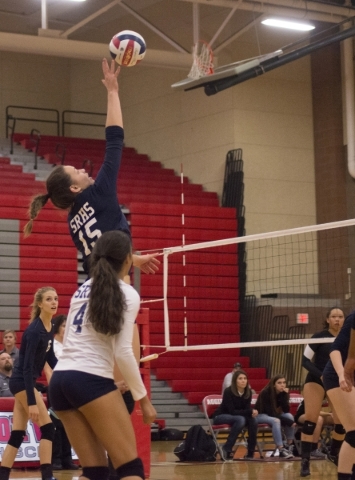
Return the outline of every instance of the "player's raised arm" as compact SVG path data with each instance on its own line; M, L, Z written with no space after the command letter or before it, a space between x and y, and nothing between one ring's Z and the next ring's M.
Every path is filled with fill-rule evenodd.
M106 88L108 93L108 103L107 110L106 127L115 125L123 127L123 123L121 107L118 92L119 88L117 79L120 71L120 67L116 67L115 61L111 61L110 65L105 57L102 62L102 67L104 78L102 81Z

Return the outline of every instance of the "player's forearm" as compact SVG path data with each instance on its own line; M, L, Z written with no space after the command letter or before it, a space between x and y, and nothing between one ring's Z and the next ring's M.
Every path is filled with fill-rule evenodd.
M123 123L121 107L119 96L117 91L113 90L108 92L108 101L107 110L106 127L115 125L123 127Z
M344 368L343 367L342 360L340 352L341 351L335 350L330 353L330 358L332 362L334 368L338 376L342 375L343 373Z

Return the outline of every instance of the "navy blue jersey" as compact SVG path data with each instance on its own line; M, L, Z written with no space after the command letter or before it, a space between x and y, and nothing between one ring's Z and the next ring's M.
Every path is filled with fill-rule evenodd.
M57 362L53 349L53 333L46 330L41 319L37 316L24 332L21 343L19 355L19 361L12 374L10 382L17 380L24 382L28 401L28 405L35 405L36 401L34 393L35 383L36 380L41 374L46 361L53 370Z
M317 344L313 344L307 345L307 349L309 348L315 353L312 359L308 358L304 353L302 360L302 366L306 369L312 374L318 378L320 378L325 366L328 362L332 344L328 343L321 343ZM320 338L336 338L327 330L323 330L312 335L311 339Z
M344 364L347 357L350 340L351 329L354 321L355 315L355 310L346 318L345 322L338 335L334 341L330 346L330 352L335 351L340 351L343 363Z
M130 236L130 231L128 223L120 207L117 196L117 182L122 154L124 133L122 128L118 126L110 126L106 128L106 149L105 158L96 178L95 183L84 190L76 196L73 206L68 216L69 230L74 243L77 249L82 253L84 264L84 270L88 273L87 264L87 260L95 244L95 241L104 233L108 231L117 230L123 231Z
M330 353L333 351L339 351L341 355L343 365L345 362L348 354L348 350L350 342L351 328L355 321L355 310L346 318L345 322L338 335L334 341L330 346ZM326 366L326 371L332 373L336 373L331 361L330 359Z

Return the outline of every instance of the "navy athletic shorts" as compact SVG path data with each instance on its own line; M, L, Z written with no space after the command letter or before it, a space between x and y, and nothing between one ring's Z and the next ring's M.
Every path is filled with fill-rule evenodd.
M339 388L339 378L336 372L333 367L328 364L327 364L323 372L323 384L326 391L330 390L334 388Z
M60 411L64 410L77 409L90 402L117 389L113 379L108 378L79 371L71 370L66 371L54 371L49 386L49 397L51 405L54 411Z

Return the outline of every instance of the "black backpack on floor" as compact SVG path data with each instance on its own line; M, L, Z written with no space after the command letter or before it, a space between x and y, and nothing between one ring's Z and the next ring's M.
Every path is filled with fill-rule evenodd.
M203 428L199 425L194 425L187 432L185 440L174 449L174 454L182 461L212 462L216 460L217 448L215 443L211 436L207 434Z

